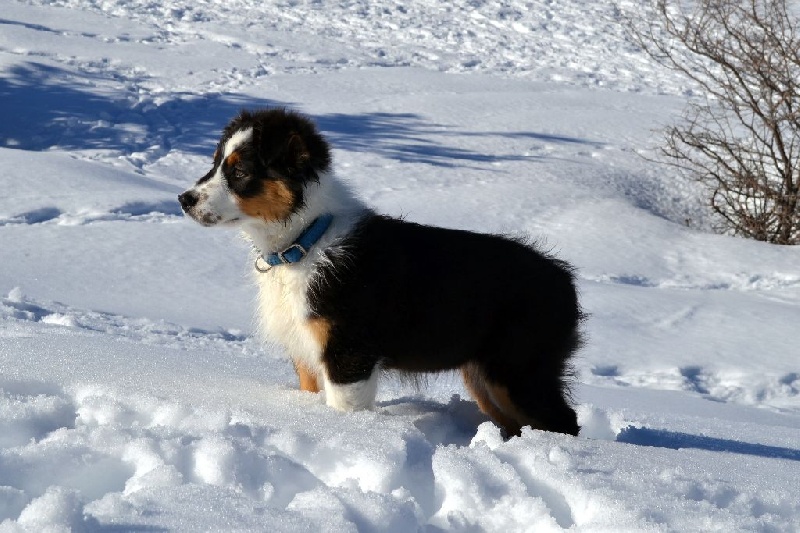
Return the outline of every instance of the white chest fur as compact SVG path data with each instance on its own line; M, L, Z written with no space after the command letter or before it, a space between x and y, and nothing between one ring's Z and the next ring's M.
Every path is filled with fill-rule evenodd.
M307 298L308 287L313 273L313 265L311 261L303 261L290 266L286 265L275 267L264 273L255 272L258 289L258 327L261 334L268 339L283 346L294 361L302 365L315 375L322 376L321 358L322 346L309 328L310 308Z
M267 338L284 346L296 365L302 367L324 384L326 402L329 406L345 411L373 408L376 393L378 372L376 368L369 378L363 381L346 384L334 384L328 379L322 361L322 347L310 324L309 315L310 308L306 297L308 285L313 275L313 264L301 262L292 266L277 266L256 278L259 287L258 318L261 331Z
M319 185L306 189L306 207L286 222L274 224L250 223L243 228L257 249L271 251L285 249L311 222L324 213L330 213L334 217L331 225L302 261L289 265L277 265L265 273L254 272L258 289L258 329L262 336L284 347L296 366L316 378L324 388L328 405L344 410L371 408L374 402L378 371L365 381L347 384L334 384L329 380L322 359L323 351L328 331L312 318L308 299L309 287L317 274L316 269L323 264L335 270L337 257L341 259L348 252L339 243L368 212L364 206L347 191L346 187L331 176L321 176Z

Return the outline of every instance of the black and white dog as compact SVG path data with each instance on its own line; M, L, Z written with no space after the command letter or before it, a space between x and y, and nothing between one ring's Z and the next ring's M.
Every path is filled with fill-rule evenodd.
M512 436L524 426L576 435L579 429L574 409L569 404L570 357L580 345L579 327L582 317L570 266L523 243L499 236L426 226L377 214L360 203L332 173L330 148L309 118L281 108L240 113L225 129L214 156L213 168L179 198L183 210L201 225L239 227L248 235L258 253L255 262L259 299L259 326L263 334L285 347L294 364L302 390L317 392L323 387L327 404L343 411L373 408L379 373L391 369L413 373L460 369L467 388L482 410Z

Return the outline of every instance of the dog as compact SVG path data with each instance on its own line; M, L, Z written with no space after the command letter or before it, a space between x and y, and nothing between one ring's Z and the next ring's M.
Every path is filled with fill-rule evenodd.
M345 411L374 408L378 377L385 369L415 374L460 369L466 388L481 409L510 436L519 435L523 426L574 435L580 432L576 414L570 403L571 357L581 345L580 324L583 318L570 265L514 238L423 225L375 213L355 197L333 173L330 146L309 118L291 110L275 108L242 112L225 127L215 152L211 170L178 198L184 213L202 225L240 228L252 242L255 253L254 271L258 288L258 330L287 349L297 374L301 391L324 392L327 405Z

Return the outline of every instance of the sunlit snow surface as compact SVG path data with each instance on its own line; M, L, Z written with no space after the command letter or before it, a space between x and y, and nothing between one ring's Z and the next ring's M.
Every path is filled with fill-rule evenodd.
M0 531L560 531L794 531L800 529L800 248L777 247L711 234L694 186L639 156L657 140L653 130L675 118L692 88L624 43L618 12L606 2L429 2L63 1L53 3L5 1L0 16L0 246ZM293 370L280 350L252 338L248 246L234 233L204 229L181 217L175 195L207 171L220 128L242 107L290 106L313 115L335 148L335 168L359 196L381 211L429 224L530 236L577 266L589 341L576 360L579 373L575 393L582 431L578 438L532 431L506 442L469 399L456 374L433 377L419 388L388 378L381 385L376 412L331 412L320 396L297 391ZM491 262L476 249L474 261Z

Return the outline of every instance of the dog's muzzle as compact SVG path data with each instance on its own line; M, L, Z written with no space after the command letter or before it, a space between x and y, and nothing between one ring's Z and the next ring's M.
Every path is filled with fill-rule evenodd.
M191 190L188 190L178 196L178 199L182 208L184 212L188 214L191 209L198 203L199 199L198 195Z

